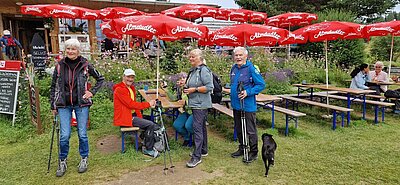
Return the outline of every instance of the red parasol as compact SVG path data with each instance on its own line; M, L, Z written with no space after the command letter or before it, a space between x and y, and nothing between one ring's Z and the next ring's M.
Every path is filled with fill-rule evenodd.
M247 46L245 45L254 46L258 46L275 45L277 42L282 40L288 36L289 32L288 30L278 28L270 26L250 24L236 24L238 25L228 26L216 31L215 33L211 35L211 41L218 45L225 46Z
M230 13L228 14L230 19L230 21L245 22L247 22L251 13L253 13L254 12L249 10L243 9L230 9Z
M100 24L100 28L101 28L103 34L108 37L111 38L115 38L120 40L122 39L122 35L117 33L113 28L111 25L112 24L111 21L109 22L104 22Z
M266 22L267 26L268 25L279 27L302 26L303 26L311 24L311 22L318 19L318 16L315 14L307 13L303 13L299 12L297 13L288 13L282 14L268 18Z
M265 22L267 18L267 14L266 13L258 12L251 12L249 16L249 21L252 22Z
M176 17L180 17L186 19L196 19L202 17L215 17L216 14L218 9L210 6L201 5L193 4L188 4L177 7L176 7L162 11L161 13L169 16Z
M100 13L101 19L105 20L106 19L113 19L130 16L139 15L145 15L145 13L138 10L124 7L108 7L100 10Z
M188 37L197 38L206 38L209 29L205 26L196 24L180 19L163 15L155 15L153 16L133 16L116 19L113 20L113 23L118 34L128 34L151 39L153 35L158 36L162 36L166 40L175 40Z
M400 32L400 21L392 21L388 22L382 22L368 25L367 24L363 30L364 34L366 37L375 36L385 36L389 34L391 34L392 37L389 64L389 70L388 74L390 77L391 66L393 55L394 36L398 36Z

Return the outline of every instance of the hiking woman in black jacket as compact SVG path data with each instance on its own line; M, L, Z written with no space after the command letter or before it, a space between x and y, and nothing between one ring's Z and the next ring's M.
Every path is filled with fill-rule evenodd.
M89 151L88 139L86 131L89 113L89 106L92 105L91 97L99 90L102 85L104 78L84 57L80 56L80 42L76 39L70 39L65 42L65 51L66 57L57 64L54 71L51 87L51 95L50 99L51 107L54 116L59 115L60 121L60 142L59 165L56 174L57 177L61 177L65 174L67 167L67 158L69 150L69 140L71 132L71 125L72 111L74 111L76 115L79 143L79 152L82 158L78 167L78 172L81 173L86 172L87 168ZM88 84L89 75L96 79L96 83L94 87L90 88Z

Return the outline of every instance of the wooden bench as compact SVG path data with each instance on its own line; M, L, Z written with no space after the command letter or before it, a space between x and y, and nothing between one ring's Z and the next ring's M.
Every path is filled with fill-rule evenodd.
M214 103L213 102L212 106L214 109L227 115L233 118L233 110L230 109L223 105ZM214 113L214 117L215 119L215 115Z
M344 112L349 112L354 110L352 109L346 108L333 105L326 104L312 101L298 98L287 96L279 96L282 98L286 100L286 108L287 108L290 101L294 104L298 103L302 103L320 107L325 108L331 109L333 110L333 114L332 129L335 130L336 128L336 111L341 112L342 126L343 128L344 126Z
M288 109L276 106L275 104L274 106L274 111L276 111L285 114L286 124L285 132L285 136L287 136L289 132L289 121L291 120L295 121L295 127L297 130L298 122L298 117L305 116L307 115L304 113L303 113ZM265 105L261 103L256 103L259 105L263 107L264 108L273 108L269 105ZM272 128L274 127L273 125Z
M383 112L382 113L382 121L384 121L384 117L385 107L395 106L394 105L396 104L385 102L369 100L365 100L365 103L368 104L374 105L375 109L374 111L375 113L375 118L374 120L376 125L378 122L379 111ZM329 98L337 99L342 100L346 100L347 102L347 97L336 95L329 95ZM359 99L354 99L353 101L361 103L364 101ZM319 96L326 97L326 94L320 94L316 95ZM380 95L376 95L374 96L378 96Z
M128 133L133 133L135 136L135 148L137 152L139 150L138 135L138 131L141 129L138 127L120 127L121 135L121 153L124 153L125 151L125 134Z

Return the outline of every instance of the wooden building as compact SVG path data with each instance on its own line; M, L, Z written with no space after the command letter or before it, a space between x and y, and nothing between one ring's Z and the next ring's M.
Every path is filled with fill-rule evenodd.
M39 32L48 44L48 50L56 54L59 50L60 21L55 18L46 18L20 14L20 5L47 4L53 4L60 3L93 9L101 9L107 7L126 7L136 9L144 12L153 13L178 6L183 5L182 3L172 3L164 1L147 1L125 0L50 0L0 0L0 34L2 35L4 29L10 30L13 36L19 40L23 46L25 50L29 52L29 44L35 32ZM90 52L92 53L97 51L96 24L94 20L88 20L88 37L90 40ZM48 28L49 26L53 29Z

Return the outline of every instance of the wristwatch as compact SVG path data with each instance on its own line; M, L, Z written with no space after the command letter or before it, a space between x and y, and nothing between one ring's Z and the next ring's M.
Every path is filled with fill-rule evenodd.
M199 92L198 89L198 87L196 87L195 90L195 92Z

